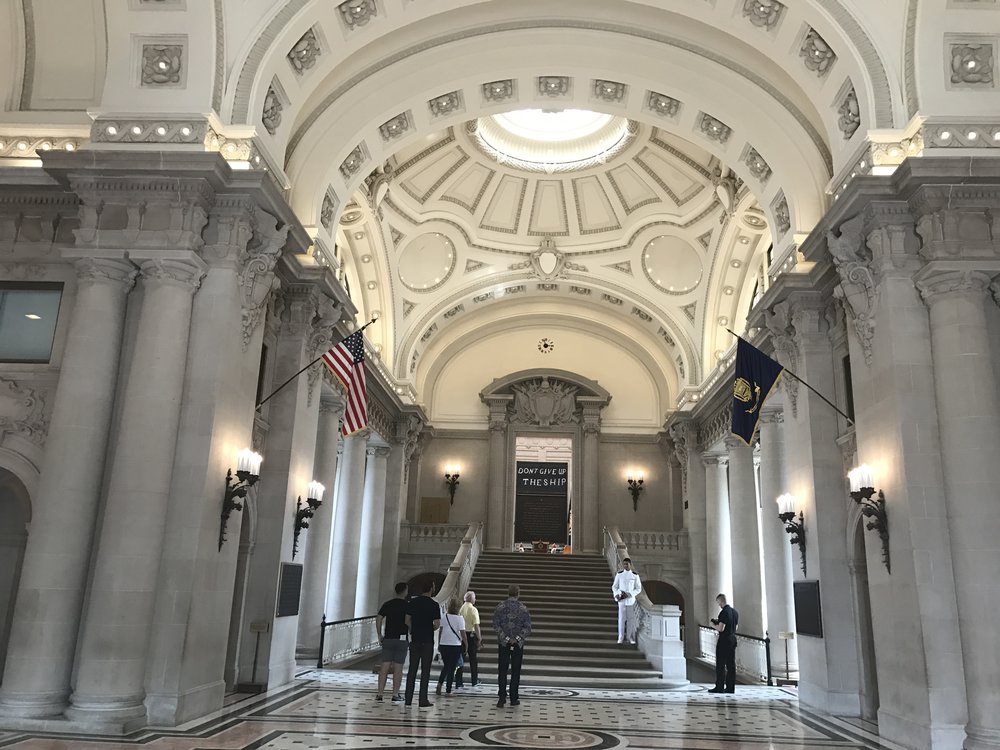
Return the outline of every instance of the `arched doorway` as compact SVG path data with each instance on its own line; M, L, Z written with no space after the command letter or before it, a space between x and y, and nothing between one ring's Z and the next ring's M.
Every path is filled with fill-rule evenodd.
M408 593L411 597L420 595L421 589L429 579L434 585L434 593L439 592L444 583L446 576L443 574L435 572L424 572L412 577L407 581L408 589Z
M875 656L875 645L872 624L872 614L868 578L866 545L862 517L859 512L854 528L852 554L849 564L855 605L856 630L859 641L859 671L861 691L861 718L877 723L879 704L878 683Z
M10 634L14 607L22 566L31 512L30 499L26 488L16 476L7 470L0 468L0 682L2 680Z
M675 605L679 607L681 611L680 622L682 629L682 633L685 622L685 606L683 594L673 584L660 580L644 580L642 583L644 591L654 605Z

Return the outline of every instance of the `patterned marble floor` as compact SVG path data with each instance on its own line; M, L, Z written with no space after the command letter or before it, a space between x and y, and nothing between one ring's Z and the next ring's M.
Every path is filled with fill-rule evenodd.
M625 747L658 750L766 750L880 748L873 725L825 717L800 708L792 689L740 686L735 695L711 695L701 685L678 691L619 691L587 689L522 688L520 706L496 709L495 687L480 686L448 696L432 696L435 705L427 710L374 700L374 675L356 672L304 672L292 686L234 702L216 714L178 728L142 730L124 738L0 732L0 747L21 750L120 750L131 746L160 750L313 750L336 748L471 750L485 747L566 750L602 750Z

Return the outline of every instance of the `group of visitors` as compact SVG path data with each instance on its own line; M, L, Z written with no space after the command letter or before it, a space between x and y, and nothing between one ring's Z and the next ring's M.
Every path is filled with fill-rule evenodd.
M376 627L382 647L382 662L375 701L383 701L390 670L393 674L392 701L411 705L419 676L418 706L430 708L429 687L434 651L435 633L439 632L438 647L442 662L436 692L449 694L464 687L463 668L468 663L471 686L479 685L478 654L482 641L479 610L475 606L476 597L473 591L467 591L461 606L456 597L448 601L444 615L434 597L434 583L428 579L420 588L417 596L407 599L408 587L406 583L396 584L394 598L382 604L376 619ZM519 586L511 585L508 590L508 598L499 604L494 612L493 623L498 642L499 682L498 707L506 706L508 695L508 675L510 706L517 706L524 643L531 631L530 612L519 600ZM408 652L410 660L405 689L405 697L400 695L402 668Z

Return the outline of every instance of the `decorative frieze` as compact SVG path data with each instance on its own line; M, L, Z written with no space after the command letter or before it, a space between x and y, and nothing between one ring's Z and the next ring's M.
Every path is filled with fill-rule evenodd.
M140 82L142 86L153 87L174 87L182 85L182 71L184 47L180 44L143 44L142 51Z
M647 96L646 105L647 110L658 115L665 117L673 117L678 113L681 103L679 100L653 91L649 91Z
M732 133L732 129L720 120L706 113L702 112L699 117L698 122L698 129L701 134L714 141L725 144L729 139Z
M565 76L541 76L537 78L537 88L538 94L547 97L557 98L568 96L570 89L570 78Z
M950 80L953 85L975 87L992 87L994 80L995 50L993 44L989 42L977 43L966 43L950 43Z
M456 90L428 100L428 107L433 117L443 117L461 111L464 105L463 98L461 90Z
M300 76L313 67L321 53L320 44L314 29L310 28L299 39L286 56L293 69Z
M412 129L412 124L409 112L403 112L390 119L379 126L380 135L385 144L398 138Z
M860 110L857 95L854 86L851 84L838 107L838 126L845 140L850 139L858 129L861 123Z
M513 79L503 79L482 84L482 95L484 101L493 103L508 101L514 97L515 89L515 84Z
M777 26L786 8L779 0L743 0L743 15L753 25L770 31Z
M806 68L820 77L824 76L836 61L836 55L832 49L815 29L809 28L801 46L799 54Z
M593 94L596 99L610 103L620 103L623 101L627 91L627 86L623 83L599 79L593 81Z
M276 133L281 123L283 104L280 97L273 84L268 89L264 100L261 117L261 121L268 132L272 135Z
M356 146L348 155L340 165L339 170L345 181L348 181L360 172L362 167L368 158L364 144L362 143Z
M320 220L321 224L328 232L331 231L333 221L338 205L338 201L332 189L328 189L323 198L320 214Z
M840 225L838 234L827 231L827 246L841 281L835 293L845 304L845 311L863 349L865 359L868 366L872 363L875 320L878 302L878 286L875 274L874 257L864 242L863 229L863 214L858 215ZM877 235L877 229L873 240L883 252L889 249L884 247L885 238Z
M772 173L771 168L754 147L748 146L743 160L751 174L755 178L763 185L767 182Z
M378 15L378 8L375 0L347 0L338 5L341 17L346 27L351 30L367 25L370 21Z
M46 415L44 391L20 385L14 380L0 377L0 440L6 433L13 433L40 447L44 445L47 435L49 419Z
M77 150L84 139L75 137L55 136L40 137L35 135L26 136L8 135L0 135L0 158L38 158L39 153L56 150L73 151Z

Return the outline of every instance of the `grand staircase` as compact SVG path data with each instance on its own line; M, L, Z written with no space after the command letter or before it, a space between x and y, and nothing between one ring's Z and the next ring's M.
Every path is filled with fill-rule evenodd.
M495 608L507 595L508 585L517 583L521 590L520 599L529 609L532 621L532 633L528 640L522 670L522 685L639 688L660 686L660 672L653 669L636 646L617 644L617 609L610 592L612 580L605 558L598 556L483 552L480 556L469 587L476 592L483 639L479 660L480 680L495 684L497 671L497 647L491 619Z

